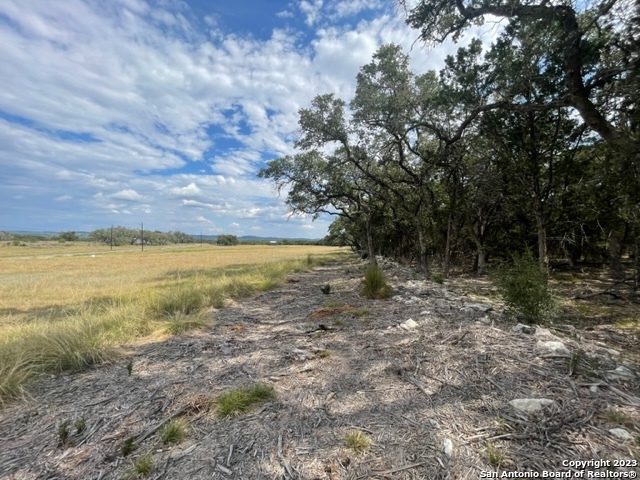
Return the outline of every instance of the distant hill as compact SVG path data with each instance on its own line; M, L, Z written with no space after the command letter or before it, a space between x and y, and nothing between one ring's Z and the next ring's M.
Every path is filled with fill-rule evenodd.
M290 241L308 242L319 241L319 239L298 238L276 237L263 237L259 236L246 235L237 237L242 241L256 241L260 242L279 241L285 240ZM6 230L1 230L13 235L34 236L43 237L47 238L59 235L63 231L28 231ZM215 241L218 235L207 235L191 234L197 240L201 238L204 240L210 240ZM88 236L90 232L82 231L74 231L79 238L84 238Z

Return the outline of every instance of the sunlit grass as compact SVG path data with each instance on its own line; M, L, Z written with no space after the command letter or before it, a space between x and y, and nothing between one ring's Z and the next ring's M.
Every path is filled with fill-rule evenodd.
M263 384L255 384L248 387L242 387L229 390L220 395L216 401L218 413L222 416L227 416L242 413L248 411L256 405L276 398L275 390L271 386Z
M206 309L222 307L226 299L236 299L275 287L292 271L303 270L321 262L320 254L335 253L337 249L326 247L299 247L243 246L230 248L205 246L152 252L122 252L93 257L85 255L31 259L0 258L3 275L0 281L0 403L21 394L29 379L40 373L83 369L117 355L117 345L150 335L176 334L205 325L207 321Z

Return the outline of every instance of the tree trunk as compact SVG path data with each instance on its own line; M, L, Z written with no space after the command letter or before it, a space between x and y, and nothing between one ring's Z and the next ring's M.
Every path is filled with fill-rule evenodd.
M371 213L367 214L366 225L367 243L369 263L375 264L377 263L376 258L372 230L372 224Z
M418 221L418 240L420 253L419 251L419 257L420 267L425 276L428 276L428 269L426 245L423 231Z
M443 276L444 279L447 279L449 275L450 265L450 257L451 241L452 219L452 212L449 212L447 227L447 231L445 249Z
M615 229L612 229L609 235L609 240L608 249L610 266L612 270L614 277L620 279L624 278L624 276L621 259L620 232Z
M535 213L537 230L538 238L538 248L539 264L542 269L547 270L548 268L548 258L547 247L546 230L543 213L539 211Z

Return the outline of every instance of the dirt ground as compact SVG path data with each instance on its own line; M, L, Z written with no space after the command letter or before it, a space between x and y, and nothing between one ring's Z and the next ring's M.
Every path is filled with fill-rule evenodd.
M104 479L133 478L132 463L147 453L154 463L148 479L476 479L503 472L570 472L574 479L578 472L637 472L640 453L640 368L623 349L614 350L601 336L569 326L552 329L571 351L571 355L549 353L537 347L535 335L512 332L513 323L500 314L500 304L485 316L470 316L459 311L460 302L484 300L433 284L419 292L410 290L417 277L408 268L386 265L386 274L394 289L395 300L368 300L358 295L364 264L353 261L291 275L283 286L211 313L208 327L170 338L126 346L120 359L84 372L44 377L31 390L31 397L0 409L0 479ZM224 391L260 382L273 386L278 397L245 414L222 418L209 403ZM163 445L157 430L172 417L188 420L188 436L179 444ZM556 403L539 413L522 414L508 403L515 398L547 398ZM359 452L345 445L345 435L355 431L370 439L370 446ZM632 378L613 382L605 373L623 364L636 375ZM610 460L609 468L566 466L563 462ZM623 427L633 437L623 441L609 430ZM397 326L411 317L419 324L415 330L405 330ZM132 438L136 449L125 458L122 449L127 439ZM59 425L69 421L69 437L61 443ZM435 308L436 300L450 302L450 309ZM327 295L320 290L327 283L331 288Z

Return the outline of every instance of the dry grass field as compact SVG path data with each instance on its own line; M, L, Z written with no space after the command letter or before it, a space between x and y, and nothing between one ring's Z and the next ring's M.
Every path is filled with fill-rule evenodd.
M226 247L203 245L145 247L145 251L132 247L117 248L112 251L107 247L92 245L67 245L43 244L36 247L0 247L0 402L21 392L26 382L39 373L83 368L113 356L117 345L144 336L179 332L203 324L207 309L221 307L225 301L272 288L282 281L287 273L313 266L324 256L335 254L340 250L333 247L307 246L262 245Z

